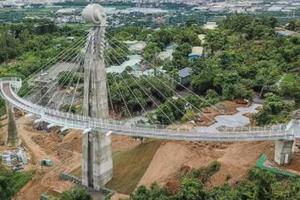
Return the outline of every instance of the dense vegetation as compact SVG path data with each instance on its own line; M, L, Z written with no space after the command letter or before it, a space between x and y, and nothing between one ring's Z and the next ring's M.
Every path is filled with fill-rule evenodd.
M155 106L151 98L149 98L149 94L153 98L156 98L159 102L155 104L157 105L173 95L173 90L167 89L163 85L156 81L156 77L141 76L138 78L129 75L128 70L119 75L115 74L108 74L108 83L110 86L109 98L111 99L113 105L110 105L115 112L120 113L125 116L129 116L133 113L144 111L146 111L142 109L147 109ZM170 85L170 88L172 88L172 84L170 83L162 77L158 77L166 83Z
M61 51L71 42L66 39L66 37L71 36L83 36L84 32L82 29L74 28L67 26L60 28L50 21L44 20L26 20L22 23L8 24L2 24L0 27L0 63L5 63L11 73L15 72L19 75L27 76L33 72L34 68L48 62L50 58L54 57ZM21 61L18 65L14 65L13 59L17 59L17 61ZM6 71L3 68L5 68L5 64L1 71L1 75L5 74ZM14 71L10 68L15 68L15 71Z
M0 24L0 77L7 76L16 76L25 78L37 71L47 64L51 63L54 64L60 59L68 61L70 58L78 49L71 49L66 53L64 57L55 57L74 42L72 41L83 36L85 32L84 28L77 26L70 26L58 27L53 22L45 20L24 20L23 22L10 24ZM4 111L4 104L2 100L0 104L1 115ZM21 93L25 93L25 90L21 90ZM75 38L68 39L69 36Z
M193 72L190 85L192 90L200 96L206 96L213 93L217 100L234 99L246 99L251 100L256 96L266 99L264 109L257 115L256 120L259 125L270 123L276 123L283 122L289 119L289 112L298 107L300 100L300 78L298 74L300 59L300 37L284 37L276 35L275 28L278 24L277 20L272 17L257 17L237 14L228 17L219 24L219 29L209 31L201 29L197 24L189 23L183 27L164 27L157 31L133 27L128 27L116 30L111 34L119 40L141 40L146 41L147 45L143 53L145 61L154 65L163 65L165 70L171 75L175 74L181 69L187 67L192 68ZM159 112L163 110L173 116L171 120L173 121L181 119L184 115L195 111L196 110L182 109L185 102L176 102L179 108L184 111L180 115L176 109L168 100L160 106ZM157 54L173 43L178 45L174 52L172 61L162 61L157 58ZM188 59L188 54L191 52L192 46L201 45L205 47L205 53L206 57L201 59ZM299 30L299 21L293 21L286 27L292 30ZM280 104L280 110L268 109L271 100L275 104ZM198 34L206 34L205 41L202 45L198 38ZM197 108L202 107L199 102L195 102ZM170 123L163 119L158 119L162 123ZM271 99L270 95L279 97ZM158 113L158 118L164 117Z
M257 125L289 121L291 111L299 107L300 103L300 78L299 74L300 54L300 37L281 37L276 34L275 27L279 24L275 18L250 16L246 15L232 15L222 21L217 30L204 30L196 24L190 22L181 27L163 27L159 30L153 30L136 27L126 27L108 31L108 47L105 54L110 58L107 62L111 65L119 64L127 59L128 49L123 43L115 41L136 40L143 40L148 44L143 52L144 61L149 68L161 65L174 80L178 80L178 71L189 66L192 70L191 82L185 86L205 99L204 101L191 94L185 95L181 98L174 98L174 91L184 91L177 82L171 81L158 73L153 76L142 76L133 79L130 73L132 69L128 68L120 75L108 74L110 109L123 116L128 116L158 107L159 108L148 114L149 120L153 123L168 124L177 120L188 121L196 115L197 110L226 99L253 99L256 95L264 99L264 104L262 109L255 117ZM68 35L77 38L84 35L84 28L67 26L59 27L52 22L43 20L26 20L19 24L0 24L0 76L17 76L26 78L43 66L69 45L73 43L73 39L67 40ZM299 179L287 179L255 169L250 172L248 179L240 183L235 187L225 186L209 189L205 187L210 175L218 171L219 165L215 163L205 169L195 170L181 177L181 187L176 193L172 193L164 188L154 185L149 189L141 186L132 194L131 199L135 200L144 199L184 199L188 200L199 199L208 199L212 200L223 199L299 199L300 184ZM18 172L0 171L0 199L9 199L31 178L32 174ZM167 47L173 44L177 44L172 61L162 61L156 56ZM63 193L62 199L89 199L90 197L80 190ZM194 46L203 45L205 56L200 59L189 59L188 55ZM74 86L76 83L63 71L58 78L67 82ZM299 21L291 21L287 28L294 31L299 31L300 27ZM78 80L82 83L82 74L76 72L74 80ZM198 34L206 34L204 44L198 39ZM64 85L63 81L58 81L59 85ZM0 108L5 108L2 101ZM79 50L75 49L70 55ZM192 105L186 103L191 101Z
M173 99L174 89L181 89L176 81L171 83L156 73L156 77L139 77L134 81L130 75L132 69L128 68L122 76L115 76L114 80L109 76L108 81L111 86L110 97L112 101L110 107L123 116L129 116L142 111L159 107L149 117L151 122L165 124L179 120L186 121L194 117L199 109L222 100L230 99L252 99L257 95L266 100L263 110L255 117L258 125L288 121L290 111L298 107L300 99L300 78L298 74L300 58L300 37L281 37L277 35L274 28L278 25L277 19L270 17L257 17L245 15L232 15L222 21L217 30L204 30L192 20L187 22L185 26L179 27L169 26L156 30L130 26L109 30L107 35L109 44L105 53L108 65L118 65L127 59L128 49L121 41L130 40L138 40L145 41L147 45L142 53L145 65L156 70L156 66L161 66L171 76L178 81L178 70L188 67L192 68L192 75L190 84L186 86L191 88L193 92L203 97L205 101L200 100L191 94L183 99ZM27 20L21 23L0 25L0 43L2 47L0 51L0 60L1 64L0 75L5 76L9 75L26 77L43 65L69 45L72 41L68 40L66 36L82 36L85 29L71 26L58 27L49 21ZM175 43L177 46L174 52L172 61L162 61L156 56L167 47ZM204 46L205 59L189 59L188 55L191 51L193 46ZM297 31L299 27L299 21L292 21L286 28ZM59 74L60 85L71 81L66 79L66 73ZM280 110L270 109L270 101L281 106ZM204 43L198 38L198 34L206 34ZM193 103L193 108L185 103L188 101ZM161 91L165 91L163 97L155 88ZM153 100L157 101L157 105L153 105ZM270 95L278 97L271 99ZM124 99L129 105L124 105ZM145 93L139 86L143 86ZM169 90L165 85L171 86ZM171 116L166 120L166 115ZM152 98L145 94L151 94Z
M300 30L300 20L294 20L290 21L287 27L287 29L292 30L290 31L295 31L299 32Z
M249 173L247 179L238 183L233 188L228 184L210 189L207 186L209 179L214 173L218 171L219 167L219 163L213 163L206 168L191 171L184 175L180 179L180 188L176 191L171 191L154 183L149 189L141 185L130 197L131 200L150 200L154 199L167 200L239 200L243 199L256 200L274 200L299 199L300 193L300 178L292 178L280 177L269 172L258 169L252 169ZM231 180L229 176L227 180Z
M282 97L276 95L272 93L268 93L266 94L265 95L265 101L262 108L259 113L257 113L255 117L257 125L262 125L266 124L283 122L288 121L290 117L289 115L292 110L294 106L294 102L285 102Z
M9 200L33 177L33 173L32 171L24 172L13 172L5 168L0 164L0 199L3 200Z
M87 192L85 189L77 187L75 187L70 190L63 192L60 198L60 200L92 200L92 198Z

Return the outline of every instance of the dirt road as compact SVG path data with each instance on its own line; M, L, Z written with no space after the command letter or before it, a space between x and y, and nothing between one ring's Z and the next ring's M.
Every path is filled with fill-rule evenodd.
M22 140L30 151L33 157L33 162L35 167L36 173L32 181L31 181L23 187L19 193L15 196L14 200L38 200L41 194L45 192L54 191L63 191L68 189L74 185L70 182L64 181L59 180L59 174L62 172L70 172L80 167L81 163L81 154L75 151L72 151L68 149L63 150L69 152L69 156L67 159L63 159L57 151L59 145L64 143L62 141L54 146L50 147L49 145L42 146L36 143L33 139L38 136L45 137L44 140L48 137L43 133L39 131L32 129L31 121L25 118L20 118L18 122L19 135ZM39 161L46 158L53 160L55 166L51 167L40 167Z

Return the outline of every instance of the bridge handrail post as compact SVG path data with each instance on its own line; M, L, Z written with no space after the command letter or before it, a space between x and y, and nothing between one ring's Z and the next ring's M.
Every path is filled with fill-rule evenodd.
M164 126L138 125L131 124L130 126L122 126L126 122L107 119L100 119L76 114L68 112L63 112L34 104L25 99L23 99L17 95L13 87L15 83L11 82L10 86L13 94L6 93L6 98L17 107L33 114L42 116L40 118L46 117L50 123L60 124L77 128L83 126L89 128L97 128L97 127L109 130L112 129L123 132L127 130L132 135L138 135L137 132L141 132L141 135L150 136L161 138L170 138L194 140L198 138L203 138L207 140L242 140L255 140L267 138L291 138L297 136L298 125L296 121L287 126L283 124L279 124L270 126L256 127L241 127L225 128L227 131L223 133L214 133L216 136L210 136L207 132L203 132L203 136L199 134L202 133L195 130L196 134L191 134L191 132L182 130L172 130L168 129ZM6 80L17 81L19 78L0 78L0 80ZM4 90L2 81L1 89ZM175 134L172 137L169 133Z

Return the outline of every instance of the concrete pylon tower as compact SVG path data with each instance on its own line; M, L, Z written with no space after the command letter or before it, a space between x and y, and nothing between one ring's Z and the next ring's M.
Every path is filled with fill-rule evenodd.
M106 22L106 15L103 7L97 4L90 4L83 10L82 15L87 22L92 22L94 25L87 42L87 49L84 62L84 90L83 109L84 115L99 118L108 118L109 113L106 80L106 72L104 58L104 42ZM112 178L112 171L113 167L112 162L111 138L104 133L97 130L93 130L83 136L83 145L82 178L82 183L86 186L92 187L98 190Z

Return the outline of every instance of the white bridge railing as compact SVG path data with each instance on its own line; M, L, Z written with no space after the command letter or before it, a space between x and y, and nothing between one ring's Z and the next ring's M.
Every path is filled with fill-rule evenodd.
M218 132L206 132L198 131L194 129L190 130L175 130L150 126L145 126L125 125L125 123L120 121L94 118L86 116L72 114L40 106L41 105L34 104L18 96L13 89L18 90L21 86L22 83L20 79L6 77L4 78L0 78L0 83L2 96L14 106L29 113L33 114L42 120L54 125L68 128L86 130L101 130L105 132L111 131L115 134L162 139L175 140L204 141L255 141L268 140L289 139L293 139L295 136L293 132L289 130L285 124L262 127L253 127L227 128L223 129Z

